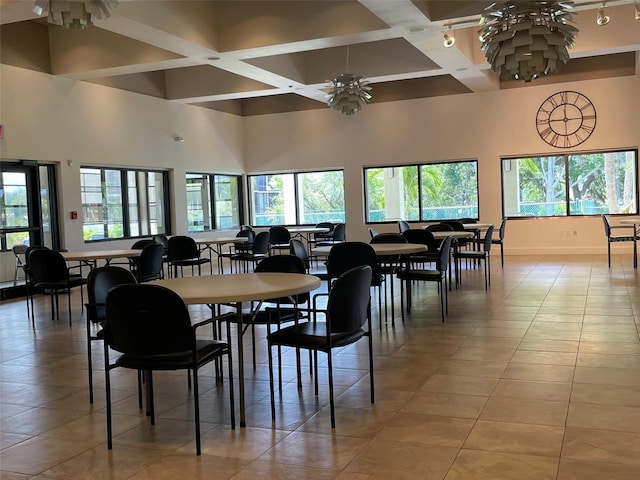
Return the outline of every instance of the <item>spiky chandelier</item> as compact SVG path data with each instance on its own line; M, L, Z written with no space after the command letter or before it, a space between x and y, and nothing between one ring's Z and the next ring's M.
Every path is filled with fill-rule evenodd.
M48 14L48 19L49 23L59 25L65 28L78 28L82 29L94 24L96 20L107 18L111 15L111 11L118 5L118 0L35 0L33 11L38 15Z
M368 82L361 76L356 76L350 73L344 73L331 80L333 90L329 93L328 106L341 113L347 115L352 115L362 109L372 98L371 92L372 88L368 86Z
M482 43L482 49L493 70L503 79L515 79L529 82L539 77L557 72L569 59L568 48L573 48L575 35L579 32L577 28L570 24L573 15L568 11L574 7L574 1L520 1L496 2L486 8L480 21L479 37Z

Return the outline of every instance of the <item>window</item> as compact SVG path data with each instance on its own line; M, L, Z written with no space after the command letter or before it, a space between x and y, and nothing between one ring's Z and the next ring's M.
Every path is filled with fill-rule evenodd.
M314 225L321 222L345 223L344 188L344 175L342 170L330 171L259 175L255 175L248 178L251 219L251 224L257 226L280 225Z
M56 203L54 169L54 165L39 165L35 162L25 162L20 163L0 162L0 250L4 251L9 250L16 245L43 245L53 248L59 248L59 237L57 229Z
M240 226L242 216L241 205L240 176L188 173L186 177L187 187L187 198L188 232L196 232L220 229L236 228Z
M637 214L637 149L626 151L616 151L502 159L503 209L505 217L530 217L571 216L607 214Z
M453 162L387 167L372 167L364 169L366 212L366 219L368 223L388 222L401 220L410 221L428 221L461 218L478 218L478 196L477 161L459 161Z
M85 242L107 239L119 239L146 236L162 233L167 234L169 222L168 213L168 176L166 172L141 170L130 170L82 167L81 172L81 192L83 212L83 234Z

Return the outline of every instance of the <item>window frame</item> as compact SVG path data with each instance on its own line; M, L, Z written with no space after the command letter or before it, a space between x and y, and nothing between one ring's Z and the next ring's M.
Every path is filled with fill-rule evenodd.
M130 209L133 205L129 201L129 190L133 187L129 185L128 175L133 172L133 177L137 180L140 174L144 174L145 182L145 191L144 196L149 199L150 186L147 175L151 173L160 175L162 180L162 198L158 198L156 190L156 204L161 203L163 214L162 219L156 218L156 224L165 226L164 231L158 232L167 235L171 235L170 194L170 179L168 171L158 169L109 167L93 165L80 165L80 186L81 202L83 213L83 243L96 243L150 237L154 233L151 233L151 218L156 217L150 214L151 210L148 200L144 205L138 201L141 195L137 181L135 188L137 193L136 202L133 206L137 207L138 213L136 223L146 221L149 233L135 235L131 234L131 220ZM91 239L84 239L84 229L86 222L85 212L89 203L84 203L83 196L87 193L83 181L83 171L85 170L99 170L101 179L104 179L107 171L113 171L119 173L120 183L120 198L119 207L122 211L122 222L123 236L115 238L111 237ZM104 205L104 189L101 189L101 195ZM109 224L103 221L102 226L107 229ZM142 207L146 209L145 213L141 214Z
M364 202L364 220L366 225L375 225L394 224L401 220L413 224L419 224L447 220L453 220L464 217L479 219L480 201L479 176L479 163L476 157L471 159L462 159L435 161L420 163L395 164L375 165L364 166L362 170ZM459 164L460 163L471 163L475 164L476 181L477 216L463 215L450 218L428 218L425 214L425 207L423 204L423 190L422 167L427 167L437 165ZM408 167L415 167L417 171L418 193L417 197L418 207L418 219L413 219L397 218L393 219L377 221L370 219L369 203L369 186L367 180L367 170L373 169L406 168Z
M608 215L627 216L636 216L640 215L640 198L638 173L639 157L639 149L635 147L629 148L622 148L595 150L576 151L544 153L532 155L512 155L500 157L501 162L500 173L502 214L503 218L518 220L520 219L551 218L569 218L592 217L601 215L601 213L583 213L571 214L571 199L570 190L571 186L570 157L603 154L608 154L626 152L632 152L635 156L634 164L635 168L635 173L634 177L635 181L634 189L636 212L632 213L611 212L613 213L603 212ZM505 190L505 173L511 172L514 168L513 161L529 159L547 158L550 157L557 157L562 158L564 171L564 188L563 186L565 214L543 215L515 215L506 213ZM517 186L518 192L516 194L521 195L520 183L518 181Z
M321 173L329 173L338 172L342 174L342 193L344 208L344 220L335 218L330 220L320 220L323 221L332 221L342 223L346 222L346 200L344 168L333 168L329 169L312 170L298 171L286 171L249 174L246 177L246 188L248 199L248 218L253 226L263 227L275 225L294 226L313 226L320 222L308 223L301 223L301 205L304 205L304 198L300 196L300 176ZM274 176L278 175L285 176L292 176L294 197L293 202L295 206L295 223L287 223L263 225L254 225L253 219L255 206L253 192L251 186L251 179L255 177Z
M222 177L228 177L235 178L237 186L236 196L231 195L232 199L234 196L237 203L237 217L235 220L236 225L228 228L236 228L243 224L244 218L243 187L242 174L212 173L188 171L184 174L187 187L187 230L189 234L194 233L208 232L227 228L218 225L216 179ZM190 179L189 175L197 176L207 181L207 190L209 205L205 206L203 204L203 209L208 207L211 220L209 228L204 228L201 230L192 230L189 221L189 213L188 186L191 180L195 180L195 178Z

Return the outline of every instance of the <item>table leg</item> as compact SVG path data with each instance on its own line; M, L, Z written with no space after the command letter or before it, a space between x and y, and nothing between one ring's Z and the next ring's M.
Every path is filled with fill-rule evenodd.
M236 302L237 320L237 332L238 338L237 342L238 346L238 356L239 370L238 374L239 390L240 422L240 427L246 427L245 412L245 400L244 377L244 365L243 342L243 319L242 302Z

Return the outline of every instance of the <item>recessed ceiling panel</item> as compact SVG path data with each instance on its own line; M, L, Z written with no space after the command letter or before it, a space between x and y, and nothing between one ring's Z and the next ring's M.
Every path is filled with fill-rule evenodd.
M163 71L153 71L133 74L123 75L87 80L88 82L102 85L160 98L166 98L165 76Z
M353 44L349 46L336 47L309 51L286 55L279 55L249 60L247 62L251 64L280 75L288 75L285 66L290 65L298 65L298 70L305 69L300 73L305 84L313 84L322 83L342 73L348 72L369 77L408 73L420 71L428 71L438 68L436 64L402 37L374 42Z
M433 97L447 95L469 93L472 91L450 75L438 76L371 84L373 99L371 103L376 103Z

